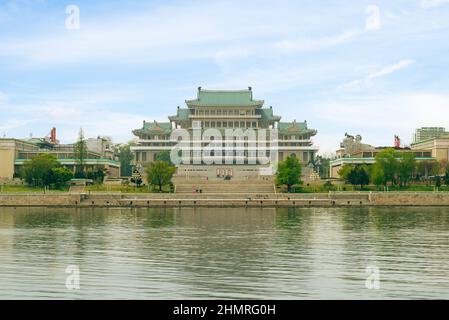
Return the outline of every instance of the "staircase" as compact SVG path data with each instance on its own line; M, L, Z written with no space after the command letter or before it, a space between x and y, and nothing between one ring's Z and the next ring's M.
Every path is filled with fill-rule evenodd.
M239 179L232 180L216 179L211 179L207 180L203 179L188 179L177 177L174 181L176 193L205 194L271 194L275 193L275 188L272 179L253 179L247 180Z

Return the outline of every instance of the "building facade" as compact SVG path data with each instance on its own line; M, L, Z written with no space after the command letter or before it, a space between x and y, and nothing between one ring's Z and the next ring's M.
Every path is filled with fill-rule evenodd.
M306 178L316 178L316 174L310 166L314 159L318 148L313 145L312 137L317 134L317 130L309 129L306 122L281 122L281 117L273 114L273 107L264 107L264 100L254 99L252 89L231 91L227 90L204 90L199 86L196 99L186 100L186 107L178 107L175 115L168 117L168 122L144 122L142 128L133 131L134 135L138 137L137 144L131 148L135 156L135 165L142 167L155 160L160 152L171 151L180 141L171 136L175 129L185 129L193 135L195 129L205 132L209 129L215 129L224 136L229 129L245 131L251 129L258 133L264 130L277 132L277 137L266 134L266 157L273 158L271 153L275 149L277 159L282 160L291 155L297 157L303 166L303 173ZM254 162L255 153L261 150L226 150L224 140L222 146L222 154L233 158L233 163L209 165L203 162L195 164L184 164L178 166L178 174L188 173L193 176L213 177L220 176L220 172L226 172L233 176L252 176L258 174L257 167L263 167L262 163ZM192 159L195 155L194 140L192 140ZM202 140L203 147L209 143ZM276 148L269 148L275 144Z
M449 136L449 132L446 131L444 127L420 127L422 128L417 128L415 131L413 142L415 144L434 138L440 137Z
M60 144L56 139L40 138L22 139L0 138L0 179L7 181L15 177L20 175L21 169L25 162L30 160L37 155L46 153L54 155L62 166L68 168L74 172L77 164L75 153L75 144ZM113 152L110 150L111 142L107 138L98 138L86 139L87 151L84 161L87 170L93 170L104 169L107 177L120 177L120 163L114 160Z

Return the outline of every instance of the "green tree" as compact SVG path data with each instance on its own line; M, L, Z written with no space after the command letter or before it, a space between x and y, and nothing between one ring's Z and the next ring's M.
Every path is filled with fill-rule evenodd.
M169 166L166 162L160 161L156 161L150 163L146 168L147 179L149 184L158 186L160 191L162 191L162 187L168 184L171 184L171 180L176 169L177 168Z
M53 183L54 179L52 170L59 167L59 164L55 156L48 154L41 154L36 156L32 159L24 163L21 174L23 179L29 184L36 186L47 186Z
M156 161L162 161L170 165L171 166L173 166L170 155L170 151L169 150L165 150L156 154L155 162Z
M276 180L277 185L286 185L290 193L291 187L302 183L300 179L301 175L301 165L296 157L290 156L283 161L280 161L278 165L278 170Z
M86 176L85 168L85 164L88 152L86 139L84 137L84 133L82 128L80 128L79 132L79 136L74 148L75 157L76 163L76 170L75 177L78 178L85 178Z
M352 184L353 185L360 185L361 189L365 185L369 184L369 176L367 171L367 167L364 165L358 165L360 166L355 166L349 173L347 179L348 177L348 182Z
M52 181L55 185L57 188L61 188L63 186L67 184L67 182L74 178L72 171L67 168L61 167L51 168Z
M353 170L354 166L354 165L349 164L345 164L338 170L338 174L340 177L342 179L347 182L349 182L348 179L350 172Z
M439 175L435 177L435 186L436 188L440 188L441 186L441 178Z
M128 177L132 175L132 167L131 162L134 158L133 154L130 148L131 145L128 143L129 144L124 144L119 146L116 150L116 155L117 153L121 166L120 171L120 175L124 177Z
M328 179L330 176L330 163L331 159L327 157L323 156L317 156L316 158L317 166L319 173L321 179Z
M382 168L379 164L375 164L370 167L370 178L371 182L377 186L386 185L386 179Z
M375 160L376 161L375 165L377 165L379 170L383 172L384 180L385 185L389 182L395 185L397 175L398 167L397 152L392 148L387 148L381 151L376 155Z
M409 152L405 153L405 152L400 154L400 158L398 164L398 170L397 175L401 186L406 185L410 181L414 174L416 170L416 161L415 156L413 153Z

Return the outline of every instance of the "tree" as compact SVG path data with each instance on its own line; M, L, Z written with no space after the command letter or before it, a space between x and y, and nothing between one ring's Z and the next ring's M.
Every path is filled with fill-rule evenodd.
M124 144L119 146L116 150L116 155L117 153L121 166L120 171L120 175L124 177L128 177L132 175L132 167L131 162L134 158L133 153L132 153L130 148L130 144Z
M395 184L397 175L398 165L397 155L396 151L392 148L387 148L381 151L376 155L375 159L376 163L378 172L383 172L384 180L385 185L389 182Z
M106 173L105 175L105 171L103 168L99 168L96 170L87 172L87 178L92 180L96 183L98 184L102 184L104 180Z
M348 177L351 171L353 170L354 166L354 165L349 164L345 164L338 170L338 174L342 180L348 181Z
M401 153L398 165L398 174L397 174L399 181L400 185L403 186L407 185L407 184L414 174L416 170L416 163L415 154L406 152L408 153L403 152L405 153Z
M79 136L74 149L76 163L77 163L75 176L78 178L84 178L86 177L85 168L85 161L87 157L87 151L88 153L87 145L86 141L84 137L84 133L82 128L80 128L79 132Z
M316 157L316 161L318 164L318 168L319 174L321 179L328 179L330 176L330 163L331 159L327 157L323 156L318 156Z
M74 178L72 171L67 168L61 167L51 168L52 181L55 185L57 188L61 188L63 186L67 184L67 182Z
M358 165L360 166L355 166L349 173L347 178L349 183L353 185L360 185L361 189L365 185L369 184L369 176L367 171L367 167L364 165Z
M448 169L445 173L443 180L444 178L444 184L447 186L449 186L449 171Z
M370 167L370 178L371 182L377 186L386 185L386 180L382 167L378 164L374 164L374 165Z
M171 167L173 164L171 160L170 153L170 151L169 150L165 150L156 154L156 156L155 160L158 161L162 161L170 165Z
M301 165L296 157L290 156L283 161L279 162L278 166L278 170L276 178L276 183L279 185L286 185L290 193L291 187L301 183L300 176L301 178Z
M435 177L435 187L437 188L441 187L441 178L439 175Z
M21 174L23 179L30 185L39 186L47 186L53 183L54 179L52 170L59 167L59 164L55 156L48 154L41 154L36 156L32 159L24 163Z
M163 186L171 183L172 178L176 168L169 166L166 162L160 161L156 161L150 163L146 168L147 179L149 184L153 185L157 185L159 187L159 191L162 191Z

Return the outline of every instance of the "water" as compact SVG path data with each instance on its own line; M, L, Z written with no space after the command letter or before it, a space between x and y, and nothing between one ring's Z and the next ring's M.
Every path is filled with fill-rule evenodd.
M434 298L449 299L449 208L331 208L247 209L243 208L161 209L84 209L0 208L0 298L55 299L203 299L228 298L293 299L329 298L358 299ZM77 265L80 271L80 290L66 289L66 267L70 265ZM366 289L366 266L378 267L380 271L380 289Z

